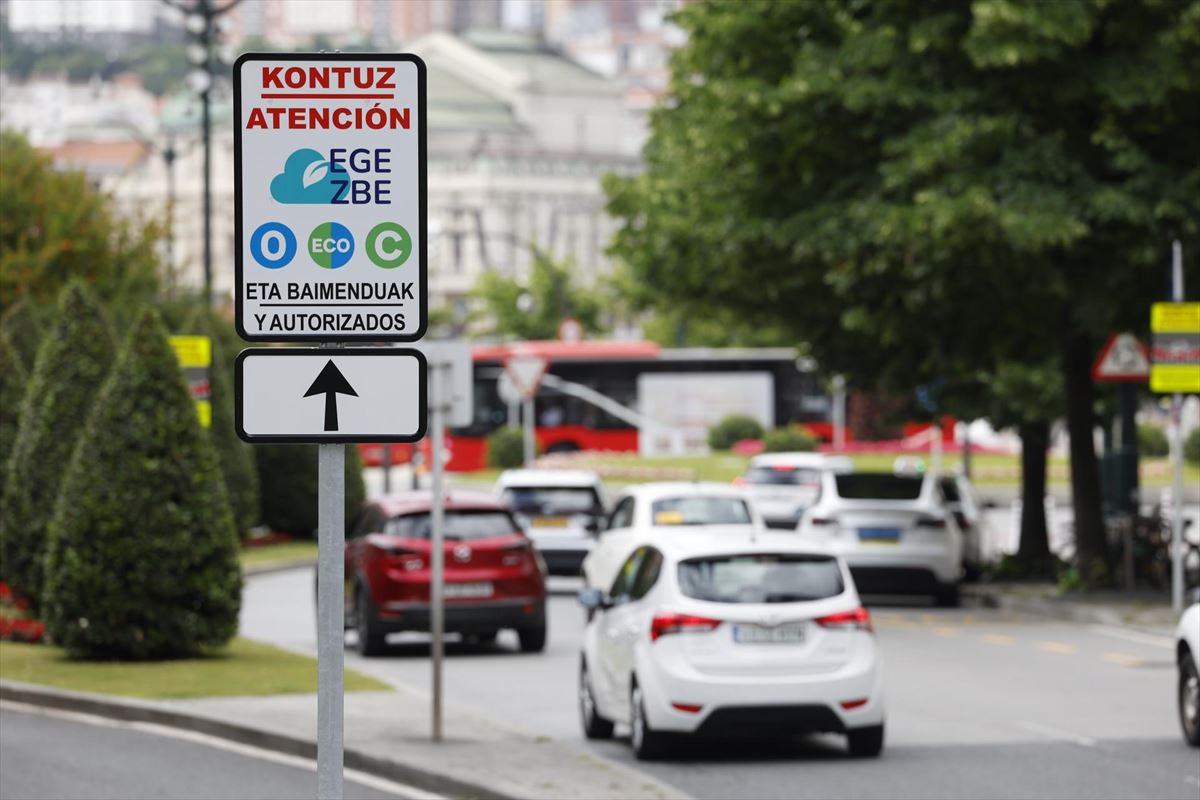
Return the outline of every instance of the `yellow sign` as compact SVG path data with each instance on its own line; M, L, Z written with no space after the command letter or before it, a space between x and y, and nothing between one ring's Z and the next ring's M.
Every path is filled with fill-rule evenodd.
M170 343L175 352L188 382L191 393L195 402L200 424L206 428L211 426L212 411L211 400L211 372L212 350L211 341L208 336L170 336Z
M1152 391L1158 393L1178 393L1183 394L1200 393L1200 364L1185 364L1181 365L1167 364L1153 365L1151 370L1150 385Z
M206 368L211 366L212 356L211 339L205 336L192 336L171 336L170 341L182 368Z
M1152 304L1151 323L1151 331L1155 333L1162 332L1185 333L1200 333L1200 303L1168 303L1164 302Z

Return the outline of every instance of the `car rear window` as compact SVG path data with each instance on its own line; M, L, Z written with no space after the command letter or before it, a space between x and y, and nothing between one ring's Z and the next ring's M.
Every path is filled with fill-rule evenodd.
M471 540L511 535L521 529L507 512L496 510L447 510L445 514L444 537L448 540ZM385 532L389 535L412 539L429 539L431 535L431 518L429 513L417 513L395 517L388 521Z
M954 503L960 502L961 499L957 482L954 478L943 478L940 482L940 486L945 502Z
M850 473L835 476L837 492L841 498L851 499L908 500L914 500L920 497L923 481L921 476L908 476L883 473Z
M750 513L744 501L735 497L694 495L674 498L666 498L653 502L651 506L651 521L655 525L751 524Z
M596 515L604 513L599 498L594 489L587 487L508 487L503 490L501 499L517 512L530 515L558 515L589 514Z
M816 600L842 594L844 587L840 570L835 559L824 556L760 553L688 559L678 565L679 586L685 596L704 601L728 603L778 603Z
M753 485L779 485L784 486L807 485L819 485L820 474L817 470L784 466L771 466L769 467L754 467L749 469L743 477L744 482Z

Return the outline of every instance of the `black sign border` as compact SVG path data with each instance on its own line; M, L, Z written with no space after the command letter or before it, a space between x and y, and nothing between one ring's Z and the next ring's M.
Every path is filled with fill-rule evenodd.
M428 218L426 93L427 71L424 61L413 53L269 53L255 52L239 55L233 66L234 160L235 191L234 196L235 258L235 327L240 337L247 342L324 342L347 341L385 342L417 342L424 336L428 327ZM383 333L349 334L333 332L284 336L250 335L243 327L244 285L244 249L242 171L242 138L243 126L241 84L241 72L244 64L257 61L284 61L288 60L304 62L317 61L377 62L382 61L401 61L413 63L417 69L418 83L418 102L419 261L420 295L417 302L420 310L420 326L412 333Z
M412 348L370 348L362 347L340 348L295 348L263 347L242 349L235 361L235 428L239 438L249 443L306 444L393 443L414 443L424 438L428 431L427 382L428 366L427 361L422 351ZM419 426L417 431L410 435L358 435L320 434L298 435L249 434L245 431L243 411L244 395L244 361L248 356L265 356L272 357L303 356L311 357L316 356L384 357L413 356L419 361Z

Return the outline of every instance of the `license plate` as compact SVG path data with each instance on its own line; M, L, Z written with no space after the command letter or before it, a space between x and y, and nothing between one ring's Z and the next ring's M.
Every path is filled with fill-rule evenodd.
M749 624L738 624L733 626L733 637L735 642L741 644L799 644L804 642L805 634L805 627L803 623L792 623L771 627Z
M480 598L493 596L493 586L491 582L468 582L466 583L447 583L444 587L444 597L449 598Z
M536 517L532 518L531 523L532 527L537 528L563 528L569 526L569 521L567 517L555 516L544 516L542 517Z
M858 531L858 537L860 541L878 544L898 544L900 537L900 533L899 529L891 528L860 528Z

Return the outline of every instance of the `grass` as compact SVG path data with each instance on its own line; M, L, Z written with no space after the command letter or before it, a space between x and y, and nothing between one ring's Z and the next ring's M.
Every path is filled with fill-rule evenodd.
M250 566L258 567L307 560L316 561L318 546L316 541L297 541L241 549L239 557L243 569Z
M317 665L315 659L237 637L226 647L208 656L159 662L92 662L69 659L61 649L47 645L0 642L0 678L78 691L148 699L180 699L204 697L315 693L317 688ZM390 686L352 670L345 670L345 691L391 691Z

